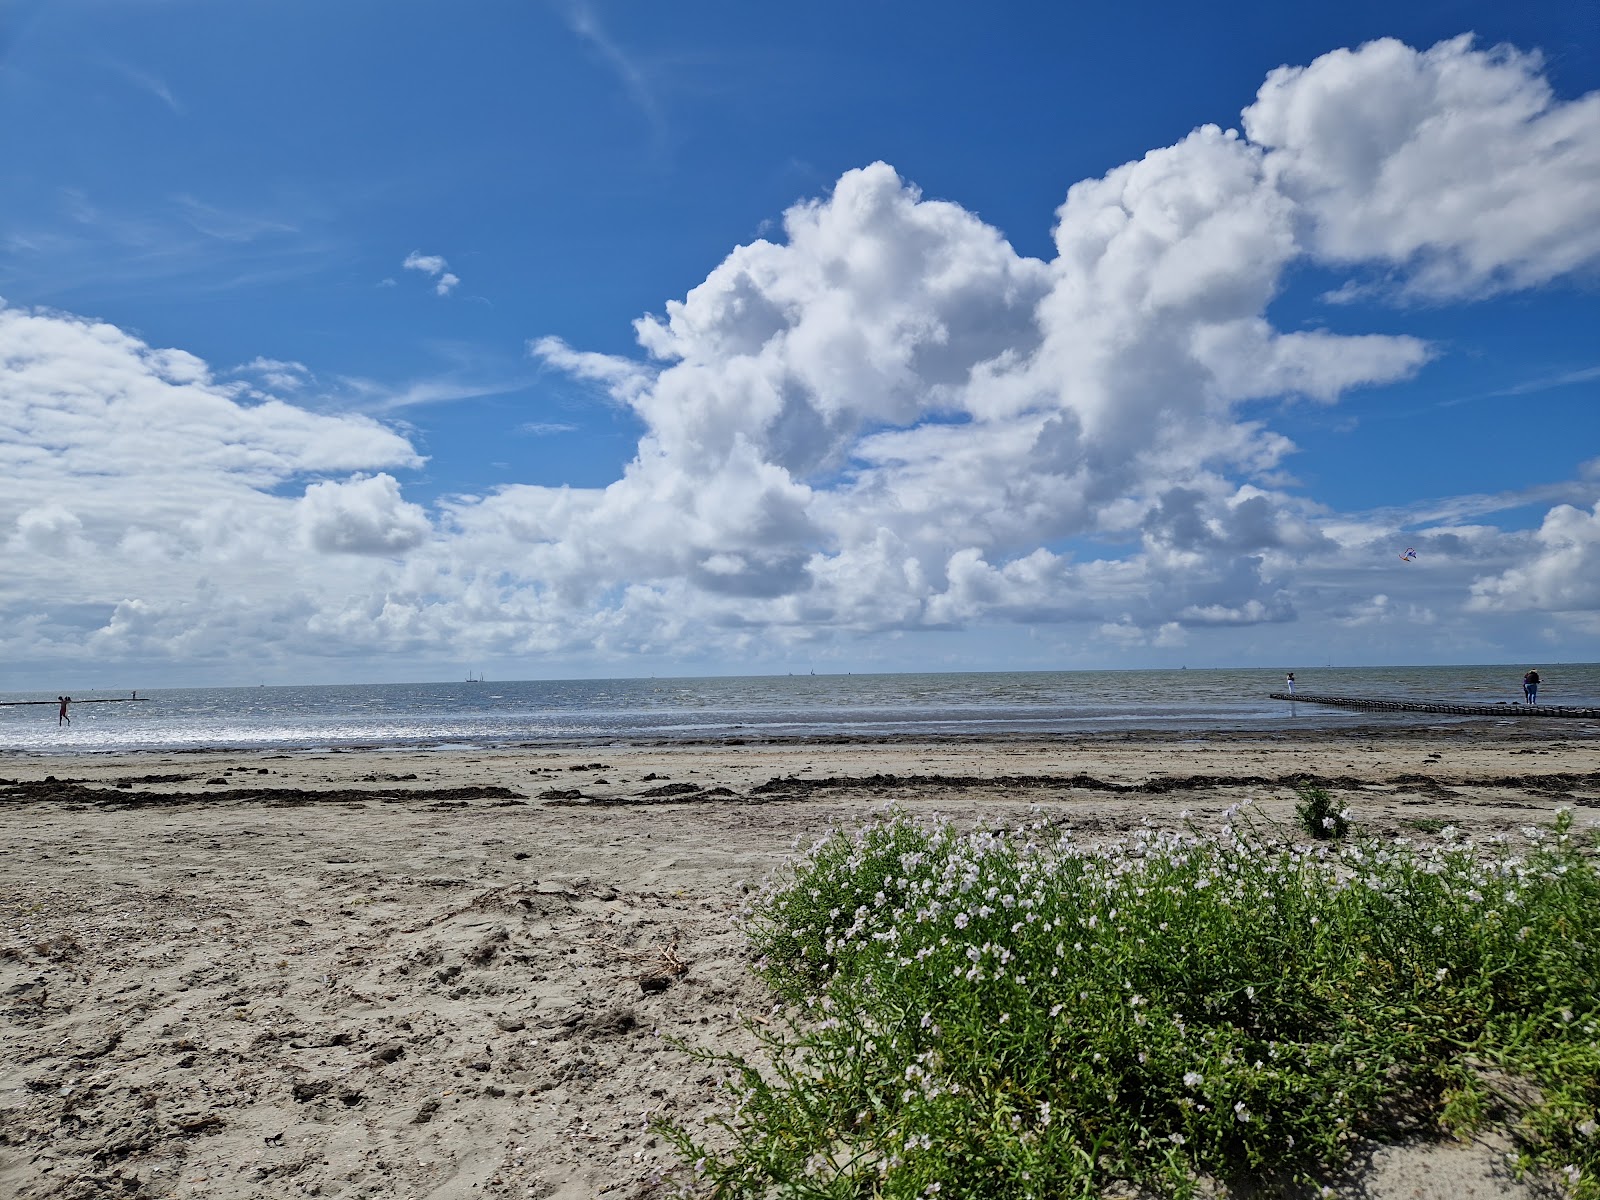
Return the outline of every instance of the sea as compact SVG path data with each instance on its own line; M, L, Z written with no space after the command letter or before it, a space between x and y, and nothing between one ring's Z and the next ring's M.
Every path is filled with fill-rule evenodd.
M1481 718L1373 712L1270 699L1285 683L1279 671L1232 669L782 675L778 676L445 682L140 690L134 703L128 691L75 691L70 725L58 725L54 693L0 693L0 753L65 754L151 751L537 747L891 739L1003 738L1148 731L1206 733L1453 723ZM1521 665L1297 669L1298 692L1444 703L1488 704L1520 702ZM1541 704L1600 707L1600 663L1542 666Z

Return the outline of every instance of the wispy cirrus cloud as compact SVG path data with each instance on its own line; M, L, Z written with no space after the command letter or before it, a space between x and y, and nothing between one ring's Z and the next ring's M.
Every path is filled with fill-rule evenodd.
M1593 500L1600 473L1593 469L1600 461L1596 459L1579 477L1493 493L1473 493L1421 500L1405 505L1376 507L1350 516L1360 521L1402 529L1410 529L1467 522L1520 509L1589 502Z
M301 232L296 223L277 216L223 207L203 201L189 194L180 193L173 196L173 203L191 227L206 236L227 242L248 243L276 235L292 235Z
M186 109L163 79L152 73L122 61L110 60L107 65L134 87L155 97L163 103L175 116L186 116Z
M1489 396L1498 397L1522 395L1553 390L1584 383L1600 381L1600 365L1598 365L1525 381L1490 393Z
M636 57L625 51L605 27L593 3L588 0L562 0L559 6L569 29L595 50L616 75L636 106L648 121L657 140L664 135L666 128L664 111L650 79Z
M87 287L103 297L179 285L187 293L225 291L306 276L325 270L339 249L324 234L295 218L253 208L236 208L181 194L140 206L109 201L80 187L58 189L55 209L9 231L0 243L6 255L0 262L0 286L44 300L67 297Z
M449 376L418 379L397 384L388 384L362 377L344 376L338 380L339 397L350 400L350 407L368 413L385 413L413 407L512 394L529 387L530 381L526 379L467 380Z

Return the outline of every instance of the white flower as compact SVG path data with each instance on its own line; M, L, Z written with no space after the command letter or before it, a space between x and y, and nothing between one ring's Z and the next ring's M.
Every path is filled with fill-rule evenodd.
M1174 1132L1168 1135L1168 1140L1176 1145L1185 1145L1186 1139L1183 1134Z
M1204 1080L1202 1075L1196 1072L1189 1072L1184 1075L1183 1080L1184 1085L1191 1089L1197 1088L1203 1084Z
M1248 1123L1251 1119L1251 1115L1242 1101L1234 1103L1233 1110L1237 1120L1242 1123Z

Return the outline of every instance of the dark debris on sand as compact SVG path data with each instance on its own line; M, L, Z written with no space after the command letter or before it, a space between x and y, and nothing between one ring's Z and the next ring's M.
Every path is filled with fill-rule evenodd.
M1387 787L1421 794L1439 802L1461 799L1461 789L1501 788L1569 799L1581 805L1600 806L1600 772L1532 774L1473 778L1407 772L1380 779L1297 772L1277 775L1210 775L1160 776L1139 782L1117 782L1088 774L975 776L938 774L841 776L819 778L773 777L742 795L725 787L703 788L690 784L667 785L632 795L589 796L576 789L549 789L538 796L549 805L579 807L616 807L732 800L746 805L857 795L877 796L974 792L1062 793L1071 791L1156 796L1228 789L1282 790L1307 786L1336 791L1356 791Z
M1589 789L1600 790L1600 772L1529 775L1445 780L1435 776L1407 773L1376 781L1349 776L1330 776L1298 772L1280 775L1210 775L1162 776L1135 783L1114 782L1083 773L1071 775L1013 775L977 776L880 774L862 777L834 777L815 779L792 777L774 778L752 789L751 795L781 798L844 790L886 793L901 790L936 791L984 789L1013 789L1019 791L1049 791L1082 790L1108 793L1158 795L1224 788L1277 788L1309 786L1335 790L1354 790L1373 786L1420 787L1447 799L1455 794L1451 787L1508 788L1563 794Z
M471 785L450 787L351 789L257 788L231 788L225 791L189 792L131 792L119 786L107 787L93 786L79 780L60 780L52 776L40 781L0 780L0 803L22 804L40 802L93 805L111 809L128 809L213 804L219 801L255 802L275 806L297 806L336 803L427 801L432 804L464 803L476 800L525 801L526 795L498 785Z

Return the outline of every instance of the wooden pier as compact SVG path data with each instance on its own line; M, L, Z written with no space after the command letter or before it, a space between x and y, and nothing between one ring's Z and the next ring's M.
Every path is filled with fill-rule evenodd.
M1478 705L1377 699L1358 697L1345 697L1306 693L1271 692L1268 697L1273 699L1377 711L1432 713L1456 715L1528 718L1561 718L1600 719L1600 708L1500 702L1492 705Z

